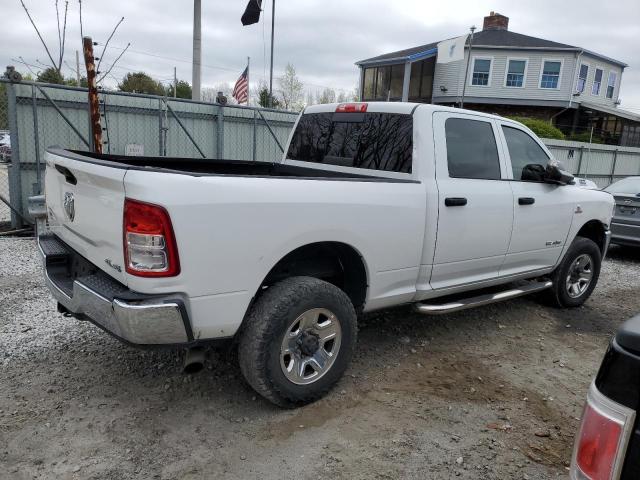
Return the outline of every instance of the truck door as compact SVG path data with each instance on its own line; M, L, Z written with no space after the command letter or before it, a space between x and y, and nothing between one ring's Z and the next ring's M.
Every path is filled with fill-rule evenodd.
M496 138L497 124L490 118L454 112L435 112L434 117L434 133L439 210L437 226L437 236L431 280L432 288L439 289L466 285L497 278L509 245L513 219L513 195L506 174L506 161L501 157Z
M505 262L500 272L500 276L506 276L546 269L556 264L565 244L575 210L577 206L573 191L575 187L555 185L528 179L532 177L523 174L527 165L537 165L546 166L550 158L542 145L524 129L516 124L499 122L502 138L508 158L510 183L513 193L514 219L513 231Z

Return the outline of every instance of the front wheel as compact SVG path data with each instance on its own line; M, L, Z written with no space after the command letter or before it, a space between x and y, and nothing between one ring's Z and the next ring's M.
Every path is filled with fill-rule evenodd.
M239 361L242 373L249 384L265 398L282 407L292 407L309 403L325 395L341 377L349 364L356 341L356 313L348 296L336 286L321 280L309 277L292 277L269 287L257 300L251 310L240 335L239 346Z
M600 250L595 242L587 238L581 237L576 237L559 266L552 274L553 286L549 293L552 301L556 306L568 308L581 306L590 296L596 286L600 272L602 259Z

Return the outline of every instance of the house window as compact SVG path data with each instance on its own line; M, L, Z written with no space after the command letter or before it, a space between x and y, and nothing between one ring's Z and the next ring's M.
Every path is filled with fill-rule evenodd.
M613 99L616 83L617 79L617 75L615 72L611 71L609 73L608 80L606 96L609 99Z
M409 88L409 101L424 102L430 103L432 101L433 79L435 64L435 58L433 57L421 61L412 63L411 68L411 72Z
M475 58L474 61L474 66L472 76L472 80L471 84L475 86L488 86L490 77L491 59L485 59Z
M589 65L587 64L581 64L580 67L576 89L577 93L583 93L585 89L586 84L588 75Z
M598 68L596 68L594 78L594 80L591 93L596 96L600 95L601 86L603 74L603 70Z
M398 64L396 65L366 68L364 71L363 100L368 101L374 100L385 101L389 100L394 101L400 101L402 98L402 94L404 74L404 64Z
M386 66L384 67L378 67L377 72L376 84L375 95L375 100L382 101L386 101L389 95L390 79L390 74L391 66Z
M559 84L560 74L562 63L559 61L544 61L542 73L540 83L540 88L551 89L555 89L559 88Z
M526 60L509 60L505 85L508 87L523 87L526 67Z
M376 68L365 68L364 73L363 100L371 100L374 98L375 84Z

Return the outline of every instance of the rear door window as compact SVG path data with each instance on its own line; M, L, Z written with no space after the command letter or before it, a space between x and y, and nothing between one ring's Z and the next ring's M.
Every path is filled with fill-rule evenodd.
M406 173L412 173L413 120L411 115L382 113L325 113L304 114L300 119L291 141L286 159L347 167Z
M499 158L495 136L490 122L459 118L448 118L445 123L448 168L450 177L455 178L484 179L501 179Z

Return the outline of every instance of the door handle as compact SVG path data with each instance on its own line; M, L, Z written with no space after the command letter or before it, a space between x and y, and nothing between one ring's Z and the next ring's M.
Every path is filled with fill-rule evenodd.
M519 205L533 205L535 202L535 198L529 197L520 197L518 200Z
M68 184L77 185L77 179L69 169L63 166L56 164L55 165L55 169L64 176Z
M445 198L445 206L450 207L459 206L463 206L467 205L467 198L461 197L447 197L449 198Z

